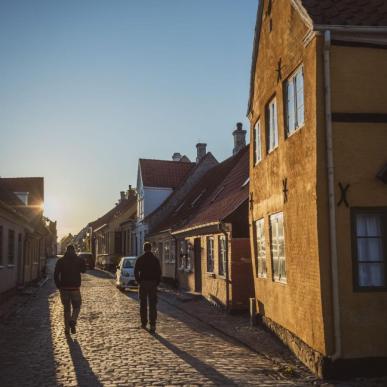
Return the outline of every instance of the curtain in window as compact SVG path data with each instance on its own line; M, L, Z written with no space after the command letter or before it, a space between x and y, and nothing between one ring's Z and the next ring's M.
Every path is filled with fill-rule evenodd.
M379 287L385 285L385 267L383 247L382 222L381 216L377 214L358 214L356 218L357 249L358 269L358 285L364 287Z

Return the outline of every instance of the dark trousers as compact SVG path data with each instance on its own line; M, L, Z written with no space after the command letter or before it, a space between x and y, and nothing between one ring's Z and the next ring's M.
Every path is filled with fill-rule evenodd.
M148 321L148 302L149 304L149 321L151 326L155 326L157 317L157 283L154 281L141 281L139 288L140 309L140 313L141 321L142 325L146 325Z
M81 295L80 290L67 290L61 289L60 294L61 300L64 307L64 319L65 329L69 331L69 322L72 321L76 324L78 316L80 312L81 302ZM72 311L70 310L72 306Z

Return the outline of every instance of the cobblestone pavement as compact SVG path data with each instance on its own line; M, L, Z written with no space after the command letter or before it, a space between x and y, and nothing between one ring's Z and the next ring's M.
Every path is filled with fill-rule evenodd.
M170 304L160 300L158 332L154 336L139 328L138 305L134 293L125 294L114 288L111 278L98 271L91 271L83 277L82 293L83 303L78 325L78 332L69 339L65 337L60 299L51 279L31 299L0 324L0 386L135 386L165 385L182 386L210 385L231 386L245 386L252 385L267 386L310 385L311 381L303 376L284 373L278 363L256 353Z

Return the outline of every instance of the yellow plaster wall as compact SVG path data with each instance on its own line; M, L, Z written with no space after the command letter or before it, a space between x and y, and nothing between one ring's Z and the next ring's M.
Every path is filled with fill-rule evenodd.
M353 269L351 237L351 224L350 209L340 205L336 211L340 283L343 354L347 357L387 356L387 292L355 291L353 285ZM348 200L351 207L387 207L387 186L375 178L377 173L387 162L387 123L334 123L333 129L334 133L335 186L340 182L345 185L349 183ZM387 113L387 50L381 49L345 47L332 47L332 89L333 111L372 113ZM340 197L337 189L336 196Z
M265 3L255 81L255 90L252 109L250 138L253 138L253 128L257 119L260 119L263 142L262 147L263 160L254 167L251 160L250 171L251 181L250 185L254 198L254 207L250 216L253 221L264 217L268 274L266 279L255 278L255 294L259 305L265 316L293 333L315 350L325 354L326 347L322 309L322 302L318 248L316 190L317 157L316 152L316 100L317 92L316 79L317 63L316 58L317 42L314 38L306 48L302 43L308 29L289 2L274 2L271 17L267 13L267 1ZM305 125L288 138L285 138L284 81L297 69L300 64L304 64L305 102ZM269 235L269 215L280 211L284 213L286 267L287 275L287 284L272 281ZM266 155L265 132L265 107L275 93L277 98L279 147L271 153ZM282 189L282 182L286 177L288 182L288 200L285 204ZM282 62L282 81L277 81L277 65L280 58ZM255 246L252 242L252 257L255 272ZM251 143L250 159L253 160L253 148ZM270 17L272 21L272 31L269 32ZM256 237L251 229L253 242Z

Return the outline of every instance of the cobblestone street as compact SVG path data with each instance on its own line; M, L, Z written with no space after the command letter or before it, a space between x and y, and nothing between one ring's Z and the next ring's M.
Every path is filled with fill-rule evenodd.
M83 303L77 333L67 340L64 334L61 303L51 278L28 303L19 308L7 319L1 323L0 356L1 371L0 376L0 386L62 386L201 385L239 386L250 385L271 386L294 385L310 385L315 378L305 378L305 375L285 373L278 367L278 363L254 352L204 323L191 317L187 313L160 299L159 304L159 321L157 334L153 336L139 328L138 307L135 292L123 293L114 288L112 279L102 272L91 271L83 277L82 291Z

